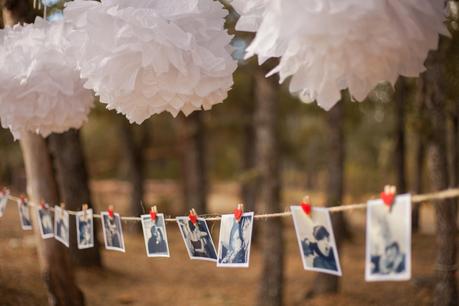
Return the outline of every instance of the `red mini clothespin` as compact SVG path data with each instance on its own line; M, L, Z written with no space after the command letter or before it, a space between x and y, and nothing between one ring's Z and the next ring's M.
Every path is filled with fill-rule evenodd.
M40 202L40 208L42 209L46 209L47 208L44 200L42 199Z
M396 186L386 185L383 192L381 192L380 196L386 206L391 207L393 204L395 200L396 192Z
M157 207L156 205L152 207L151 206L150 214L151 220L155 222L156 222L157 214Z
M112 218L114 217L114 209L113 205L109 205L108 212L109 217Z
M190 210L189 216L188 216L190 221L191 221L193 225L196 225L198 220L197 221L198 217L194 208Z
M236 221L239 222L240 222L241 218L243 214L243 204L239 204L238 203L237 208L234 209L234 216Z
M305 196L300 204L300 205L305 213L305 214L309 216L311 213L312 207L310 203L310 199L309 196Z

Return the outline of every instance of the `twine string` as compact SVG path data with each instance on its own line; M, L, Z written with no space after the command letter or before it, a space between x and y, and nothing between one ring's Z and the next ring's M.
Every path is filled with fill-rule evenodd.
M412 195L411 200L412 204L417 204L428 201L435 201L459 197L459 188L453 188L440 191L424 194ZM357 203L355 204L351 204L328 207L327 208L330 213L334 213L355 210L366 209L368 203ZM253 215L255 219L268 220L266 219L273 218L288 217L293 214L289 211L282 212L258 214ZM201 215L199 217L208 221L221 221L221 216L210 215ZM126 221L142 221L141 217L133 216L120 216L121 220ZM7 198L12 201L20 201L20 198L12 195L7 195ZM176 222L176 218L168 216L165 220L165 222ZM78 211L66 210L69 215L77 215ZM102 215L98 214L93 214L93 218L100 219ZM40 207L32 202L27 203L32 207ZM54 207L48 207L49 210L54 211Z

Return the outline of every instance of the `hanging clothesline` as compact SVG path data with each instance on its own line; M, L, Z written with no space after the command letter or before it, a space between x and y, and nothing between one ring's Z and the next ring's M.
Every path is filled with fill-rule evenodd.
M424 194L412 195L412 203L416 204L421 203L427 201L439 200L459 197L459 188L452 188L441 191ZM366 209L368 203L357 203L355 204L341 205L337 206L327 207L331 213L356 210L362 209ZM282 212L261 214L255 214L254 217L256 219L266 219L271 218L286 217L291 216L291 211L286 211ZM220 221L222 217L218 216L199 215L207 221ZM131 216L121 216L121 220L126 221L141 221L141 217ZM12 195L8 195L8 199L13 201L17 201L21 200L20 198ZM176 218L169 217L164 219L167 222L176 222ZM71 215L77 215L77 211L65 210ZM93 218L101 219L101 214L93 214ZM39 206L29 201L28 205L35 207ZM54 207L49 207L50 211L54 211Z

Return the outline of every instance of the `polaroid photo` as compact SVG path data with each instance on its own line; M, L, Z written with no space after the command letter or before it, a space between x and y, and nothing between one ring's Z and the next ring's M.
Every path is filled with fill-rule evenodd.
M409 280L411 277L411 196L408 194L396 196L394 203L390 208L381 200L372 200L368 202L367 213L365 277L366 281L396 281Z
M218 248L218 256L217 267L249 267L250 251L254 214L253 212L243 213L239 222L235 219L234 214L230 214L222 215Z
M85 209L87 210L77 212L76 217L77 241L78 249L85 249L94 247L94 237L93 214L93 209Z
M149 257L169 257L169 250L167 236L166 232L165 219L163 214L157 214L156 219L153 221L149 213L141 216L142 225L147 255Z
M39 207L37 211L37 215L39 222L40 232L43 239L48 239L54 237L53 222L51 213L49 209L50 208L44 207L46 208Z
M191 222L187 216L179 217L176 218L180 231L188 252L190 259L212 261L217 262L217 256L214 244L209 230L206 221L202 218L198 218L196 226Z
M123 235L120 215L115 212L113 218L110 217L108 212L103 212L101 213L103 232L104 236L105 246L107 250L113 250L123 252L125 252L125 248Z
M9 190L3 191L4 190L0 191L0 217L2 217L3 216L6 209L6 206L8 202L9 196Z
M69 216L68 212L64 209L58 206L54 206L54 236L56 240L57 240L66 246L69 247Z
M32 222L29 207L27 200L19 199L17 202L19 215L20 219L21 227L24 230L32 230Z
M298 243L304 269L306 270L320 272L340 276L342 275L336 244L329 212L326 208L312 208L310 215L306 215L301 206L291 206L291 210Z

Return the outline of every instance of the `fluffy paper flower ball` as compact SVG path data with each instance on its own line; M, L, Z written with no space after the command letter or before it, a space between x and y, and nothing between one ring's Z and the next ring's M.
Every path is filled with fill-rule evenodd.
M61 22L54 22L50 23L38 17L34 24L29 24L6 29L1 31L0 62L0 120L3 128L9 128L15 138L19 139L24 131L31 131L46 136L54 132L63 132L71 128L79 128L85 121L93 103L93 97L91 91L85 89L76 69L76 62L64 52L66 44L65 38L66 26Z
M348 88L355 99L363 100L372 89L381 81L395 82L399 75L416 76L425 70L424 63L428 51L437 47L439 33L448 34L444 22L443 1L425 0L268 0L245 1L235 0L234 8L242 15L240 29L248 31L257 31L255 39L247 48L247 57L257 55L260 62L272 57L280 57L280 63L270 74L279 73L281 83L291 75L290 91L299 95L304 102L316 100L319 105L328 110L340 99L340 90ZM256 20L251 23L246 20Z
M219 2L211 0L104 0L100 2L76 0L67 3L64 12L64 19L73 24L77 30L72 37L81 70L81 77L87 79L85 86L94 90L108 109L114 109L124 114L132 122L140 123L152 115L166 111L175 116L181 111L186 115L196 110L203 109L208 110L215 104L223 101L233 83L232 74L236 68L236 62L231 56L232 50L229 45L231 38L224 29L224 18L227 12Z

